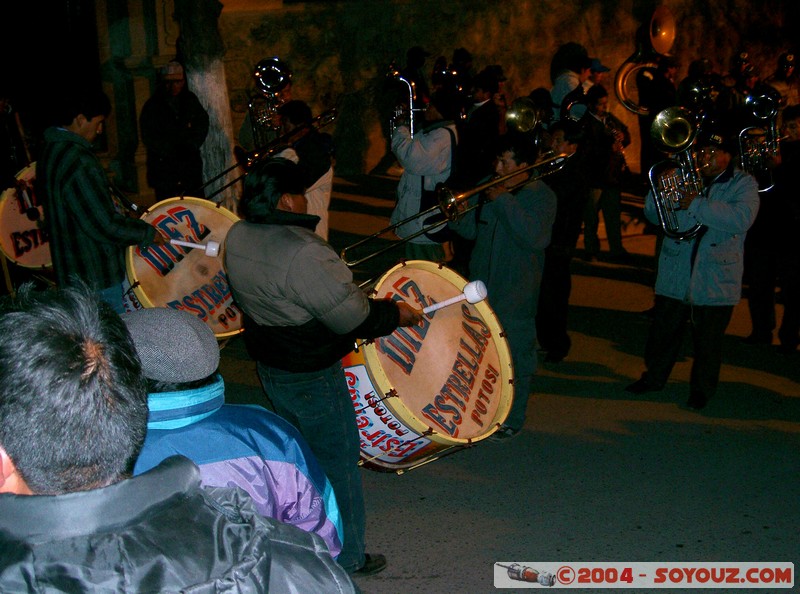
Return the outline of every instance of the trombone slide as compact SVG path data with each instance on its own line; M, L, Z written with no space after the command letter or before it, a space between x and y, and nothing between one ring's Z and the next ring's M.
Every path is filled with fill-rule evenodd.
M570 156L564 153L555 154L551 151L543 158L532 164L521 168L506 175L496 178L462 193L455 194L452 190L441 184L436 187L437 204L427 209L382 229L344 248L340 253L340 257L348 267L354 267L385 253L450 221L454 221L478 207L479 203L463 207L469 199L490 187L503 183L527 172L533 172L523 181L507 190L513 191L526 184L556 172L563 168ZM444 221L440 219L432 224L426 225L416 232L403 238L399 241L357 258L353 259L348 258L350 253L413 221L423 217L427 218L437 213L444 217Z

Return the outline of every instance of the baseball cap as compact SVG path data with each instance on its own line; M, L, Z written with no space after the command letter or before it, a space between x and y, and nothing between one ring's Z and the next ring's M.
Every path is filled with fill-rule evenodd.
M179 62L175 61L171 61L161 69L161 73L163 80L184 80L184 68Z
M715 127L701 132L698 136L697 143L698 148L707 147L714 147L722 149L732 155L738 154L738 138L734 138L734 136L728 133L723 129L719 127Z
M609 72L610 70L609 68L602 64L600 58L591 58L591 64L590 68L592 73L598 73Z

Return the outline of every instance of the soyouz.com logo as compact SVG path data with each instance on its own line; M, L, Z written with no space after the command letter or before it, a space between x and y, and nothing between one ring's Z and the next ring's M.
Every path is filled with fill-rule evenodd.
M631 563L619 562L587 563L581 562L497 562L494 567L494 587L499 588L608 588L620 589L647 588L653 589L662 588L780 588L791 589L794 585L794 564L789 562L635 562Z

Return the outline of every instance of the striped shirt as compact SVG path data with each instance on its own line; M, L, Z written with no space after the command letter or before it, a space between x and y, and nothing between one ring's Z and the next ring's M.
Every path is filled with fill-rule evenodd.
M49 237L53 267L59 286L68 285L70 277L75 276L86 282L96 291L122 283L126 275L125 252L128 245L148 245L154 240L156 229L144 221L126 216L118 211L110 191L110 184L102 165L89 142L78 135L62 128L52 127L44 132L45 143L38 161L36 174L37 194L43 205L45 227Z

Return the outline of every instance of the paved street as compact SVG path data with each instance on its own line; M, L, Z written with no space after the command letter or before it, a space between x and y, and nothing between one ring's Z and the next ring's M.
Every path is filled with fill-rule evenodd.
M645 562L711 561L797 562L800 544L800 352L788 358L770 347L746 346L740 341L750 330L745 300L736 308L726 339L719 393L701 413L685 410L691 354L688 343L664 391L635 397L622 389L642 372L642 354L649 322L641 313L651 306L653 235L646 234L634 199L625 209L625 247L636 256L632 266L574 261L570 320L573 349L562 363L540 363L524 432L506 443L484 442L403 474L362 470L366 496L368 551L386 554L389 565L385 572L358 582L366 594L446 593L494 593L494 562L516 562L532 566L582 561ZM394 178L365 177L354 180L337 180L331 212L331 242L337 250L385 226L393 204ZM252 362L248 358L238 336L224 346L221 369L228 383L228 401L263 403ZM397 250L354 272L362 281L389 269L402 250Z

